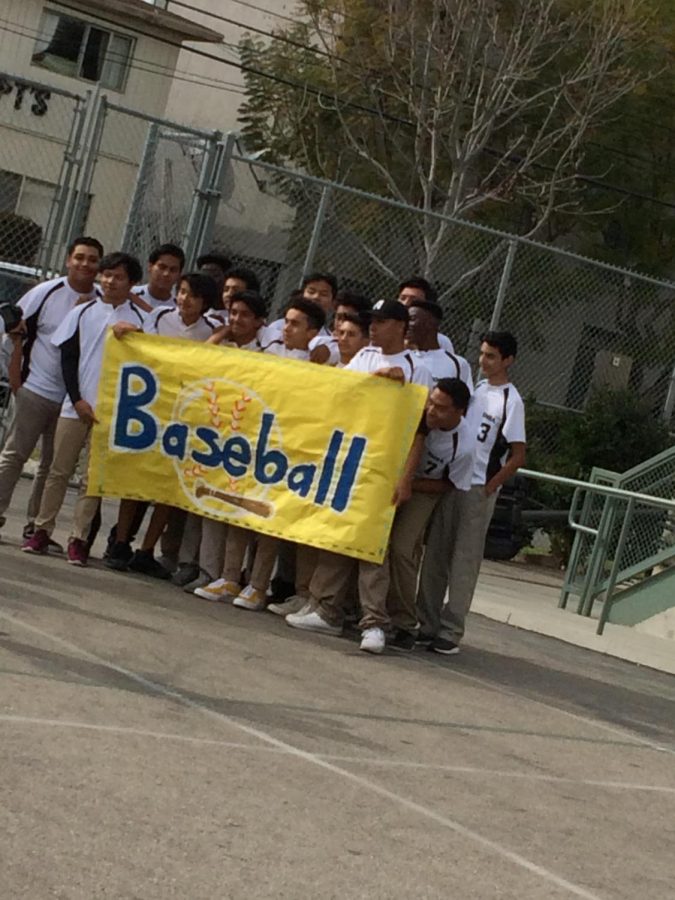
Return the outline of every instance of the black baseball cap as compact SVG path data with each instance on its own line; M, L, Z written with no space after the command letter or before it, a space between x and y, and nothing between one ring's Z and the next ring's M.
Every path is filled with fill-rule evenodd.
M398 300L379 300L373 307L371 315L372 319L385 320L395 320L409 323L409 312L407 307Z

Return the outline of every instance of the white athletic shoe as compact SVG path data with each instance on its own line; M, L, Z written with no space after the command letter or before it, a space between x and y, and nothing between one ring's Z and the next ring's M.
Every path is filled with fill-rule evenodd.
M303 610L294 614L290 614L286 616L286 623L292 627L303 630L333 635L340 635L343 627L331 625L322 618L318 612L310 610Z
M360 650L375 654L380 654L384 651L385 645L385 635L382 629L378 627L374 627L363 630L360 646Z
M307 599L296 595L295 595L280 603L273 603L267 606L267 611L275 614L281 616L298 613L303 607L307 605Z
M233 601L233 606L252 611L260 611L266 608L266 598L264 594L258 591L251 585L247 585Z
M210 601L231 602L238 596L240 589L239 585L221 578L210 583L196 588L193 592L196 596Z

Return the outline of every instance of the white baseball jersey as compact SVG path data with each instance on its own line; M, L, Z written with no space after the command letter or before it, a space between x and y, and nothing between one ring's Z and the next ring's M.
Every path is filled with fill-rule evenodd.
M426 366L414 357L412 351L405 350L396 354L384 354L379 347L370 346L359 350L353 358L344 368L348 370L366 373L373 373L382 368L397 367L402 369L406 383L413 383L422 385L430 389L434 386L431 374Z
M417 478L427 478L436 480L445 479L449 480L457 490L467 491L471 487L474 468L474 460L476 444L476 438L471 424L463 417L458 426L451 430L432 429L427 432L422 457L416 474Z
M177 308L164 307L156 310L147 315L143 329L146 333L152 333L164 336L199 341L206 341L213 333L216 326L203 315L196 322L188 326L184 323Z
M139 309L129 300L116 307L99 298L72 310L52 338L53 345L59 348L72 340L73 358L77 364L77 381L80 397L94 407L96 403L105 338L109 327L118 322L128 322L143 328L143 317ZM60 415L67 418L78 418L70 394L64 399Z
M450 353L454 355L454 347L453 343L450 338L446 335L438 332L438 342L441 349L446 350Z
M502 466L506 458L508 444L526 442L524 405L521 396L512 383L492 387L487 381L482 381L477 386L472 399L470 410L470 420L476 432L476 446L475 463L472 481L472 485L485 485L489 479L488 472L492 455L494 465Z
M153 310L163 307L167 307L171 308L175 307L175 288L172 292L171 296L166 299L160 299L153 296L150 291L148 283L132 288L132 292L140 297L151 306Z
M315 337L310 340L309 347L310 352L319 346L327 346L329 351L329 357L326 364L331 366L335 366L339 363L340 357L337 340L325 324ZM263 331L267 343L271 343L274 340L283 339L283 329L285 320L282 318L276 320L260 329L259 337Z
M276 338L269 343L261 347L262 352L281 357L301 360L305 361L309 359L309 350L294 349L290 349L286 347L283 339Z
M429 369L434 383L443 378L458 378L464 382L472 393L474 388L470 365L467 360L454 354L450 351L440 348L435 350L423 351L413 351L414 355Z
M72 288L66 277L46 281L34 287L25 294L18 303L26 323L27 335L23 345L22 374L23 385L29 390L54 402L62 402L65 395L65 386L62 375L60 351L52 344L52 337L76 304L81 294ZM97 292L94 288L88 297L94 297Z

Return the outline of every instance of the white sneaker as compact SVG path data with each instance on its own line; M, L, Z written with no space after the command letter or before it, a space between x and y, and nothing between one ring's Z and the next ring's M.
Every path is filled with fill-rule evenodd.
M266 598L264 594L258 591L251 585L247 585L233 601L233 606L244 609L254 611L259 611L265 609L266 603Z
M299 612L292 614L286 615L286 623L292 627L303 630L334 635L340 635L342 632L342 626L334 626L325 621L318 612L304 609Z
M384 651L385 645L385 635L382 629L378 627L374 627L363 630L360 646L360 650L376 654L380 654Z
M280 603L272 603L267 606L267 611L271 612L277 615L284 616L297 613L307 604L307 599L296 595L295 595Z
M240 589L239 585L221 578L202 586L196 588L193 592L196 596L210 601L231 602L238 596Z

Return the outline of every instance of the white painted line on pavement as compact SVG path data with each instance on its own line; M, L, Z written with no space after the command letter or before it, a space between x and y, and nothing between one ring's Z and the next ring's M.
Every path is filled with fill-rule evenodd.
M49 632L29 624L14 616L0 611L0 617L16 626L61 646L69 651L118 673L158 695L177 701L188 707L270 745L356 785L442 826L507 860L547 882L585 900L602 900L598 895L533 862L503 845L426 806L402 796L367 778L340 767L310 752L305 751L262 730L239 722L225 714L212 709L173 689L152 681Z
M506 778L623 790L675 794L675 787L628 782L584 779L552 775L466 766L428 763L414 761L325 753L315 753L320 759L380 767L405 768L416 770L428 770L485 777ZM125 726L6 714L0 714L0 722L81 730L152 738L162 740L221 747L233 750L252 751L287 755L287 750L262 744L253 744L156 731Z
M432 659L422 659L415 657L412 661L439 668L448 673L452 676L484 687L509 697L530 702L589 726L592 726L619 737L632 740L635 744L647 747L659 752L675 755L675 748L657 743L641 736L627 728L614 727L598 720L592 719L581 714L575 713L517 691L509 689L483 678L459 671ZM433 653L428 655L433 658Z

